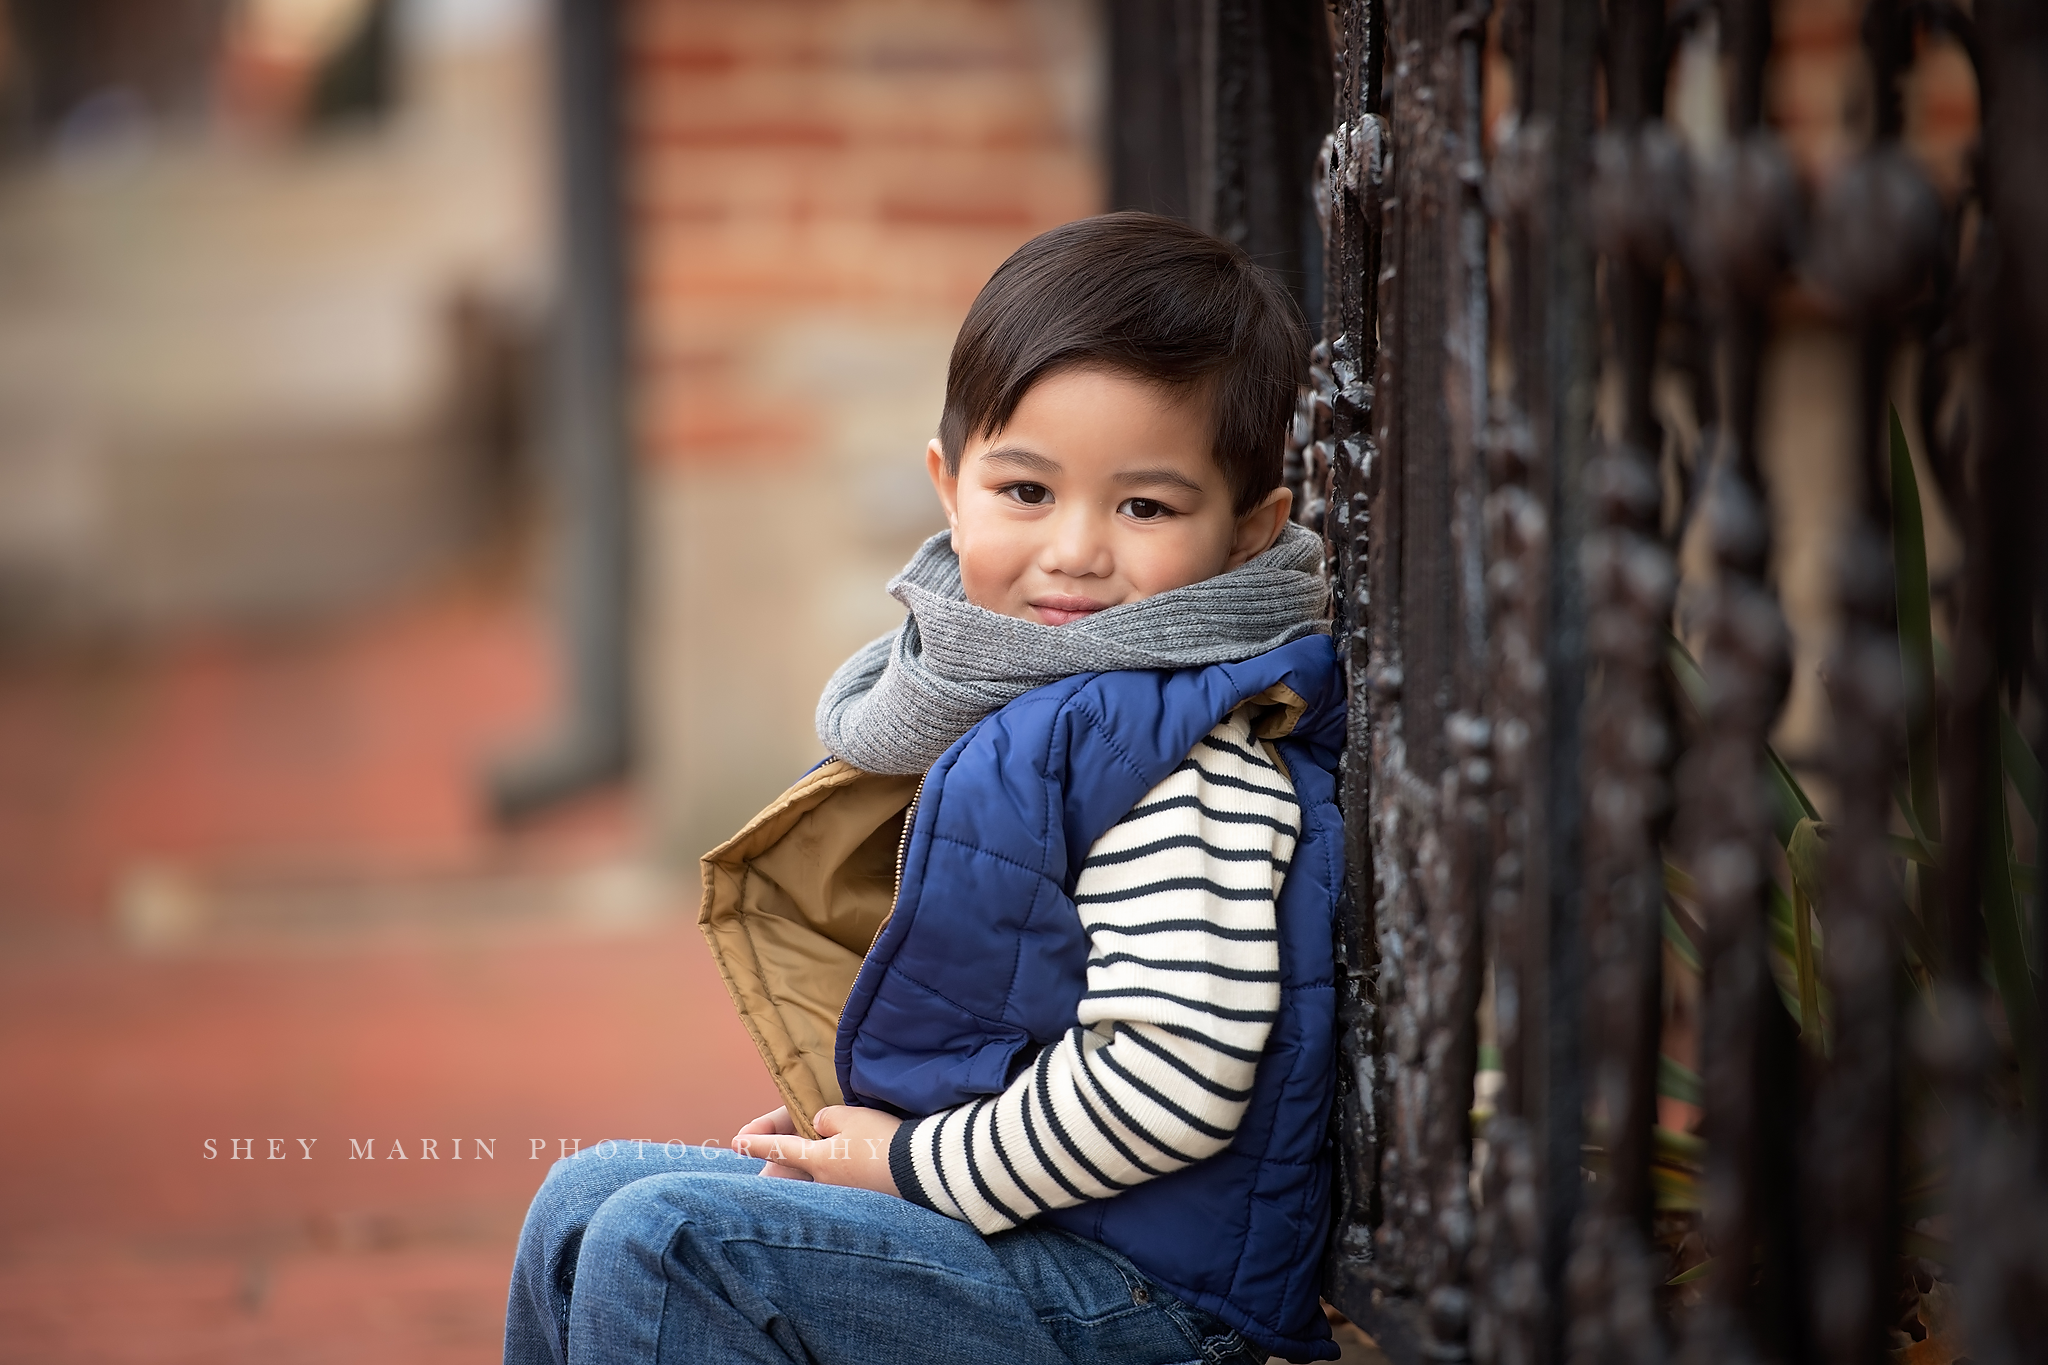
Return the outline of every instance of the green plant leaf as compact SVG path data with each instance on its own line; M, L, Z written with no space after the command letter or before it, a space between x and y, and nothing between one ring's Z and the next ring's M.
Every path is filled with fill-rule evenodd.
M1657 1093L1661 1096L1696 1106L1703 1106L1702 1080L1697 1072L1666 1055L1660 1054L1658 1061Z
M1776 749L1767 743L1765 753L1774 836L1782 847L1800 819L1819 819L1818 811ZM1667 663L1678 685L1678 694L1690 707L1696 720L1704 716L1709 687L1703 670L1676 635L1667 630L1665 638Z
M1665 637L1667 663L1678 685L1679 696L1690 708L1696 717L1705 715L1708 690L1707 679L1697 662L1675 634L1667 630Z
M1794 961L1797 983L1801 1037L1817 1050L1824 1048L1824 1029L1820 1004L1818 955L1813 940L1813 906L1820 900L1823 886L1828 826L1809 818L1799 821L1786 845L1787 860L1795 882L1792 903Z
M1954 659L1953 655L1938 636L1933 639L1933 650L1936 673L1940 682L1947 684L1952 680Z
M1889 411L1892 542L1897 615L1908 737L1908 785L1911 805L1923 843L1941 839L1934 694L1935 671L1930 590L1925 542L1923 509L1912 459L1896 406Z
M1663 865L1665 887L1668 893L1688 900L1697 901L1696 885L1688 872L1667 859Z
M1658 1125L1653 1131L1654 1161L1677 1165L1703 1166L1707 1156L1707 1143L1699 1136Z
M1685 966L1696 975L1702 972L1703 966L1698 947L1678 919L1667 900L1662 913L1662 930L1664 939Z
M1914 836L1887 835L1888 846L1894 855L1927 867L1938 868L1940 864L1940 846L1931 846Z
M1901 898L1894 902L1893 911L1905 950L1906 966L1931 970L1940 959L1939 952L1934 936L1923 919Z
M1797 1023L1803 1024L1796 965L1797 953L1794 903L1773 877L1767 887L1767 930L1771 977L1787 1014ZM1827 1051L1825 1027L1830 1008L1825 982L1818 985L1820 1019L1823 1030L1820 1047L1823 1054ZM1820 958L1824 941L1822 926L1816 921L1809 921L1810 940L1816 960Z
M1804 890L1809 899L1817 901L1823 897L1826 852L1831 833L1829 825L1807 817L1798 823L1786 843L1787 862L1795 881L1796 889Z
M2038 832L2042 828L2043 816L2044 774L2038 759L2020 732L2011 715L2001 708L2000 721L2000 749L2005 772L2012 781Z
M2036 1073L2039 1019L2033 980L2027 964L2019 901L2012 874L2011 839L2002 772L1995 765L1989 772L1993 796L1987 814L1997 822L1984 853L1984 884L1982 905L1993 977L2006 1015L2021 1075L2028 1085L2025 1101L2031 1110L2039 1099L2032 1091L2032 1079Z
M1910 790L1904 783L1895 786L1893 793L1894 803L1913 840L1930 849L1936 844L1922 825L1914 807Z
M1781 846L1787 844L1800 819L1819 820L1819 812L1775 748L1767 743L1765 751L1771 782L1774 833Z
M1714 1258L1710 1258L1674 1276L1665 1282L1668 1288L1686 1285L1702 1278L1710 1273L1715 1263Z
M1693 1172L1655 1164L1651 1169L1651 1176L1655 1209L1661 1212L1704 1212L1704 1195L1702 1181Z

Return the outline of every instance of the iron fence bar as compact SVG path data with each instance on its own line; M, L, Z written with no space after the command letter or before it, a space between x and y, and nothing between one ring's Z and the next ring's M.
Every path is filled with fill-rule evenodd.
M1580 1187L1582 1066L1580 1056L1581 895L1579 769L1585 606L1577 551L1586 534L1585 478L1595 379L1593 268L1586 218L1599 16L1593 7L1525 0L1503 10L1500 35L1514 62L1518 121L1497 152L1493 184L1507 260L1503 345L1514 375L1490 429L1492 563L1489 569L1496 613L1492 699L1499 790L1491 897L1495 1022L1504 1073L1498 1115L1488 1124L1480 1341L1484 1358L1508 1363L1557 1361L1565 1327L1564 1270Z
M1490 700L1493 684L1487 579L1491 349L1490 230L1485 198L1484 69L1489 3L1472 0L1453 19L1448 37L1458 87L1454 110L1455 244L1447 293L1453 311L1444 319L1445 398L1452 481L1452 539L1459 634L1453 682L1457 709L1444 720L1448 752L1439 813L1446 885L1430 916L1433 942L1442 959L1438 1025L1430 1045L1444 1098L1434 1138L1444 1146L1437 1199L1441 1249L1425 1302L1431 1356L1441 1361L1468 1357L1473 1312L1469 1260L1475 1241L1471 1170L1473 1133L1470 1114L1478 1060L1478 1016L1485 971L1485 906L1493 874L1493 828L1497 795Z
M1541 932L1543 956L1524 968L1541 992L1525 992L1524 1012L1541 1026L1541 1048L1527 1051L1536 1070L1527 1094L1542 1213L1541 1283L1553 1310L1529 1349L1537 1362L1558 1360L1563 1348L1566 1261L1580 1197L1584 1092L1581 1039L1583 873L1581 768L1586 602L1579 552L1589 530L1586 475L1592 440L1597 365L1594 272L1586 199L1591 170L1601 15L1596 7L1563 0L1525 0L1516 70L1524 140L1522 173L1531 178L1519 269L1524 311L1510 339L1521 406L1531 429L1535 488L1547 504L1549 526L1544 558L1544 723L1531 743L1539 778L1527 791L1538 817L1528 847L1534 857L1524 905Z
M1486 440L1490 482L1485 508L1492 645L1490 713L1495 790L1486 913L1494 1030L1503 1075L1493 1114L1486 1123L1474 1275L1476 1289L1475 1356L1492 1365L1534 1365L1553 1321L1544 1274L1543 1172L1539 1162L1543 1085L1546 920L1542 898L1542 739L1546 726L1545 603L1552 519L1536 478L1534 434L1514 392L1493 394ZM1525 199L1518 130L1497 155L1493 181L1501 235L1513 260L1525 264ZM1527 270L1518 267L1509 273L1499 330L1512 334L1527 309ZM1506 9L1500 23L1507 42L1519 10Z
M1490 483L1486 504L1492 644L1490 708L1495 776L1491 871L1486 907L1494 1030L1503 1075L1494 1113L1486 1124L1474 1280L1477 1291L1474 1354L1489 1365L1533 1365L1544 1360L1555 1317L1545 1273L1546 1207L1542 1150L1547 933L1543 888L1546 847L1542 798L1548 685L1545 624L1552 522L1538 462L1539 447L1525 403L1528 376L1519 373L1513 386L1492 396L1487 442ZM1534 282L1529 242L1538 170L1529 151L1544 137L1518 116L1496 151L1490 182L1497 229L1510 266L1501 284L1496 346L1523 364ZM1531 6L1519 0L1501 7L1498 22L1501 46L1517 58L1516 93L1525 94Z
M1313 327L1322 312L1322 247L1314 207L1313 162L1330 120L1332 66L1323 0L1112 0L1107 9L1111 78L1107 152L1111 207L1152 211L1184 219L1240 246L1290 287Z
M1814 271L1861 326L1857 403L1849 423L1855 467L1835 575L1842 628L1826 674L1834 718L1825 764L1835 786L1826 871L1824 977L1831 999L1830 1046L1804 1126L1801 1178L1811 1224L1810 1328L1819 1358L1845 1365L1881 1360L1888 1344L1883 1308L1896 1297L1898 1106L1897 894L1886 845L1894 780L1902 767L1905 718L1891 561L1884 536L1888 373L1898 334L1898 313L1925 277L1940 218L1934 192L1895 144L1903 121L1896 87L1905 57L1895 3L1871 0L1864 30L1876 104L1876 140L1826 189L1817 214Z
M1485 683L1469 642L1485 638L1469 619L1478 546L1477 412L1448 396L1456 364L1440 343L1445 336L1485 338L1484 320L1467 318L1474 296L1464 210L1473 189L1466 125L1476 128L1476 51L1457 29L1470 16L1445 0L1400 0L1385 7L1384 109L1391 123L1409 129L1379 203L1382 269L1376 274L1378 348L1369 348L1364 312L1347 307L1352 281L1331 279L1340 331L1329 339L1329 367L1340 421L1347 391L1371 403L1371 440L1337 440L1328 523L1352 619L1353 723L1368 747L1353 751L1346 794L1367 804L1348 811L1372 870L1357 920L1375 938L1379 1065L1373 1073L1377 1194L1350 1210L1353 1247L1359 1212L1377 1214L1365 1267L1339 1256L1332 1269L1339 1300L1399 1355L1462 1359L1467 1329L1462 1257L1470 1241L1469 1120L1479 966L1471 822L1459 789L1473 737L1468 719ZM1370 154L1379 142L1372 77L1362 68L1344 79L1352 103L1325 160L1375 183ZM1370 32L1378 16L1353 0L1338 10L1346 34ZM1408 675L1430 680L1426 688L1407 689ZM1476 297L1484 301L1483 251Z
M1109 206L1113 209L1141 210L1190 221L1190 174L1198 155L1191 142L1188 75L1196 69L1195 58L1182 50L1193 41L1180 19L1185 0L1112 0L1106 7L1108 61L1107 162Z
M2048 721L2038 710L2048 704L2048 535L2048 457L2043 454L2043 433L2048 431L2048 264L2038 247L2048 240L2048 114L2048 11L2022 0L1982 0L1977 9L1979 69L1985 109L1984 197L1996 235L1987 256L1994 285L1971 302L1989 316L1978 325L1988 342L1985 474L1977 482L1979 513L1989 527L1990 567L1997 592L1989 626L2001 682L2016 699L2020 684L2030 685L2036 703L2031 744L2037 770L2048 756ZM2035 1188L2048 1187L2048 1115L2036 1113L2031 1127ZM2036 943L2048 943L2048 889L2035 889ZM2033 1078L2034 1092L2048 1110L2048 1048L2043 1049ZM2035 856L2041 862L2044 831L2037 826ZM2048 1264L2048 1257L2036 1252L2034 1270ZM2048 1342L2048 1326L2032 1339ZM2040 992L2042 1007L2048 1011L2048 992Z
M1593 228L1604 255L1604 309L1619 406L1616 429L1587 473L1594 528L1585 546L1589 674L1586 714L1586 1039L1592 1141L1604 1154L1602 1182L1580 1217L1568 1276L1572 1316L1566 1354L1578 1365L1654 1365L1668 1353L1654 1295L1662 1276L1650 1244L1654 1206L1651 1177L1661 1016L1664 884L1661 848L1670 809L1668 776L1673 720L1662 654L1675 583L1674 560L1660 533L1662 431L1651 401L1670 237L1668 211L1678 184L1680 149L1660 123L1667 78L1664 0L1616 0L1607 17L1607 127L1598 151Z
M1371 540L1371 509L1380 463L1371 429L1376 402L1372 383L1379 349L1380 225L1383 155L1380 112L1384 17L1374 0L1348 0L1337 8L1333 130L1323 146L1318 206L1325 246L1322 335L1314 354L1312 393L1297 429L1303 516L1326 536L1334 594L1333 635L1348 678L1347 744L1340 773L1340 799L1346 815L1346 879L1336 927L1340 1067L1334 1122L1339 1156L1331 1235L1323 1278L1325 1296L1353 1318L1367 1319L1375 1290L1375 1236L1384 1212L1379 1181L1386 1093L1377 979L1382 965L1377 932L1370 834L1373 600L1366 570Z
M1976 10L1977 41L1967 41L1979 74L1984 129L1980 189L1986 214L1957 321L1983 349L1981 421L1975 445L1938 439L1935 406L1923 400L1922 419L1945 496L1958 518L1964 547L1949 718L1941 737L1946 958L1930 1017L1916 1050L1942 1098L1951 1182L1951 1218L1969 1234L1956 1240L1954 1273L1963 1299L1970 1356L1985 1365L2040 1359L2048 1339L2048 1131L2036 1105L2023 1132L1996 1116L1985 1099L1997 1056L1987 1023L1990 1004L1982 973L1982 875L2003 853L1998 808L2004 797L1998 746L1998 690L2025 679L2039 697L2047 680L2038 632L2048 600L2048 552L2040 533L2048 496L2040 433L2048 428L2048 271L2027 244L2048 240L2048 144L2048 14L2024 0L1983 0ZM2036 943L2048 902L2036 892ZM1940 391L1932 373L1923 378L1923 394Z
M1729 147L1697 175L1687 218L1687 252L1714 319L1717 380L1713 424L1700 458L1710 462L1701 515L1713 561L1697 624L1704 688L1699 724L1678 770L1676 841L1691 874L1705 938L1701 1051L1706 1133L1706 1236L1716 1253L1705 1300L1689 1326L1687 1360L1726 1362L1805 1359L1798 1331L1797 1195L1791 1151L1798 1064L1795 1041L1772 990L1765 935L1772 850L1765 808L1763 750L1787 687L1788 661L1784 619L1766 582L1771 532L1757 457L1757 394L1768 303L1789 252L1795 212L1793 174L1777 142L1761 129L1763 73L1771 42L1768 0L1732 0L1720 8L1720 39L1729 64Z

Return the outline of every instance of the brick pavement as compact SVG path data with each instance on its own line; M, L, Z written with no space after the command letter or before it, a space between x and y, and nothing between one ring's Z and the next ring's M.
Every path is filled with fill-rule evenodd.
M490 828L477 785L487 764L521 742L538 739L554 701L552 641L545 621L524 594L508 584L460 578L343 619L249 631L200 630L98 650L0 659L0 934L98 922L125 876L144 864L257 870L310 876L462 870L551 840L506 841Z
M141 958L112 947L12 954L0 966L0 1070L9 1091L0 1190L0 1360L41 1362L482 1362L495 1353L513 1243L524 1204L562 1140L627 1135L695 1140L724 1135L775 1100L688 915L670 914L616 934L560 922L396 944L195 948L176 958ZM351 1139L374 1139L377 1160L352 1159ZM235 1138L251 1139L249 1160L233 1160ZM491 1139L494 1159L478 1160L477 1138Z
M494 830L480 807L479 775L490 758L540 736L552 705L548 634L531 601L507 584L465 580L354 616L284 632L176 637L109 655L0 661L0 1362L483 1361L495 1355L513 1238L541 1171L528 1140L723 1137L774 1099L693 926L694 891L639 863L630 801L604 796L517 834ZM377 1139L378 1160L350 1160L350 1139ZM252 1160L234 1160L233 1139L252 1139ZM477 1160L476 1138L495 1139L493 1159Z

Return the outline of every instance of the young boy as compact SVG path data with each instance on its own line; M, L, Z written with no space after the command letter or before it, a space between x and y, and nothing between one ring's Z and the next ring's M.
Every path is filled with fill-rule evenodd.
M1332 774L1343 721L1318 538L1291 523L1280 461L1306 340L1290 299L1237 249L1161 217L1116 213L1063 226L1024 245L992 276L962 325L927 466L949 522L889 586L910 613L901 629L859 651L829 682L817 716L828 759L705 861L704 927L734 1000L787 1101L718 1150L612 1144L555 1166L529 1212L512 1281L507 1362L716 1361L1229 1362L1336 1357L1315 1293L1327 1218L1334 1019L1331 917L1342 860Z

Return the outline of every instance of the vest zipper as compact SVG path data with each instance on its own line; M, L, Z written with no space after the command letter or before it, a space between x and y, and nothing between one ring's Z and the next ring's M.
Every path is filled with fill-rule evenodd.
M878 925L866 951L871 952L893 915L896 899L900 897L903 875L907 857L907 850L917 808L928 773L920 780L905 811L903 832L900 838L896 861L894 890L890 907ZM855 985L857 989L860 974L865 972L867 965L864 952L862 965L857 971ZM844 1007L842 1003L841 1014L842 1018Z
M920 780L906 809L903 828L895 864L895 879L890 912L892 915L896 899L900 897L902 883L907 857L908 844L914 827L914 819L925 783L929 775L928 771ZM885 915L884 924L888 921ZM880 931L878 927L877 939Z

